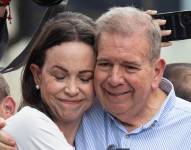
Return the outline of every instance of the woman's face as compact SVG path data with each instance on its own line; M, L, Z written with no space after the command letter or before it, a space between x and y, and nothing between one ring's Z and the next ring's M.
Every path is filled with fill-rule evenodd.
M38 84L40 88L41 97L45 103L49 106L55 117L55 121L58 122L74 123L81 120L83 114L91 105L93 101L94 92L93 85L93 75L94 71L95 59L94 53L92 47L84 43L80 42L66 42L48 49L46 53L45 63L41 69L36 65L32 64L31 66L31 70L35 79L36 84Z

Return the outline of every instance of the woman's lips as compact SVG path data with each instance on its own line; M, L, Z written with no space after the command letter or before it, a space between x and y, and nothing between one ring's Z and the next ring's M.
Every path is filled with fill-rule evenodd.
M70 100L71 99L58 99L64 103L71 104L77 104L83 101L82 99L78 100L74 99Z

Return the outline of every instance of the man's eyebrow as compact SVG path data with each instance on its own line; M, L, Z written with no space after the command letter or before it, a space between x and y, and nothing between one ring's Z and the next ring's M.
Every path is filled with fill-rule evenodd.
M101 58L97 58L97 61L108 61L108 59L107 58L99 57Z
M130 64L139 66L141 64L136 63L138 62L132 61L130 61L126 60L128 61L124 61L120 64L129 65Z

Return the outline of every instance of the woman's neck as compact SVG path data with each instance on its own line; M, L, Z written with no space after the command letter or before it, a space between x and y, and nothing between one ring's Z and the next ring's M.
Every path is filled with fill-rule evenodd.
M74 123L70 123L66 122L58 123L57 124L59 128L63 133L67 141L70 145L74 145L74 142L77 131L80 125L81 120L79 121Z

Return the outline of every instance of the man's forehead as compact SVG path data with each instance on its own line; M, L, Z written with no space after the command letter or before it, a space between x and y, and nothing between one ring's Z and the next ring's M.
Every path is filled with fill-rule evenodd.
M120 52L127 52L127 50L129 51L132 47L134 50L149 49L150 47L150 43L146 37L142 34L134 34L131 36L124 36L119 34L109 33L105 33L103 34L102 34L98 43L98 53L104 50L107 50L115 48Z
M147 41L149 41L148 37L146 32L142 31L138 32L136 32L127 34L125 33L109 32L104 32L100 34L99 39L101 40L98 40L98 45L101 41L102 44L102 41L106 41L104 40L120 43L118 42L123 42L134 39L143 39Z

